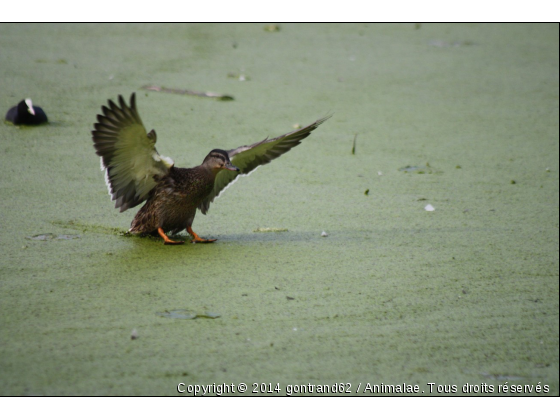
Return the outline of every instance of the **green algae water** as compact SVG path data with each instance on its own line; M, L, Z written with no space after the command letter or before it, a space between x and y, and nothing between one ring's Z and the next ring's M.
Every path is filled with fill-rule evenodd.
M1 201L0 272L0 395L192 395L198 390L229 395L379 395L558 395L559 344L558 183L558 25L501 24L345 25L236 25L38 25L2 24L0 30L2 113L28 96L47 113L50 124L32 128L0 124ZM212 148L232 148L282 134L333 112L334 116L289 153L238 181L214 202L207 217L198 213L193 228L200 236L218 238L216 243L165 247L160 239L125 234L137 208L119 214L108 196L90 134L102 104L137 91L137 106L146 128L158 131L157 150L181 167L197 166ZM177 91L216 92L234 100L143 90L142 86L160 86Z

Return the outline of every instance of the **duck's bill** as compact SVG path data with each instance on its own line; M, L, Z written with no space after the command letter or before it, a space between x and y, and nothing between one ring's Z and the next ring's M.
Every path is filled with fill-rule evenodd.
M33 115L35 115L35 111L33 107L32 100L28 98L28 99L25 100L25 102L28 108L28 112Z
M240 169L230 163L226 163L225 165L225 169L232 171L238 171L239 173Z

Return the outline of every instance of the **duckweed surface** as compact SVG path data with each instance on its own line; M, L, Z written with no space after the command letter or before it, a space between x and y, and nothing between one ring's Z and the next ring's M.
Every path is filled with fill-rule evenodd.
M381 383L430 395L473 393L558 395L559 346L558 173L558 25L282 25L280 30L263 30L263 25L0 25L0 104L3 113L27 96L46 111L50 124L31 128L0 124L1 209L0 264L0 395L178 395L177 384L270 383L284 395L288 386L304 392L342 382L352 395L369 395ZM287 155L242 179L215 201L208 215L195 217L194 230L202 236L219 238L215 244L165 247L161 240L125 235L135 210L119 213L110 202L89 135L97 114L108 99L135 92L145 128L158 131L158 152L173 158L178 166L196 166L212 148L231 148L287 132L331 113L335 115ZM170 308L207 308L220 318L188 321L156 315ZM231 101L142 90L145 85L232 95ZM438 171L405 174L398 169L427 162ZM281 235L253 232L261 226L285 227ZM53 240L29 240L50 231ZM250 78L231 78L229 74L250 74ZM59 234L76 240L54 240ZM428 202L436 211L423 210Z

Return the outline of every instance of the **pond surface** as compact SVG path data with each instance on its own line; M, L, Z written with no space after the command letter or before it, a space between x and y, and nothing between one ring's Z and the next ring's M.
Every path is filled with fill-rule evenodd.
M273 31L263 25L4 25L0 25L0 105L4 112L27 96L46 111L50 124L31 128L0 124L1 209L0 264L0 395L177 395L177 384L279 383L283 395L289 385L350 383L353 394L361 395L367 384L418 385L419 392L433 396L471 383L470 393L505 384L549 386L546 395L558 395L559 302L558 255L558 25L276 25ZM285 133L331 113L335 115L289 153L235 184L213 203L208 215L197 214L193 227L199 235L218 239L217 243L163 247L161 239L126 235L136 208L120 214L110 201L89 134L102 104L137 91L137 105L146 128L158 131L158 151L182 167L197 166L212 148L232 148ZM179 91L212 92L234 100L183 94ZM160 86L170 91L143 91L142 86ZM522 392L539 394L534 386Z

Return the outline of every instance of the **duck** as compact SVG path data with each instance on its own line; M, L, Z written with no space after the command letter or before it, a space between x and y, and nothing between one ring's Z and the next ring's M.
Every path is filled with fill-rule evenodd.
M34 106L31 99L28 98L21 101L17 105L10 108L5 116L5 120L17 125L37 125L47 123L48 119L42 107Z
M186 242L172 239L168 235L173 236L185 229L192 239L191 243L211 243L217 240L202 238L191 229L197 210L206 215L212 203L240 176L245 176L289 151L307 137L332 115L319 119L311 124L275 138L268 138L250 145L245 145L230 150L212 149L200 165L190 168L180 168L175 166L173 159L159 154L155 147L157 136L155 130L147 131L141 120L136 104L136 96L133 92L127 105L122 95L118 95L118 104L108 99L108 106L103 106L92 131L92 139L95 150L101 161L101 169L105 174L106 185L110 196L115 205L122 212L144 203L131 222L129 233L162 237L164 245L178 245Z

